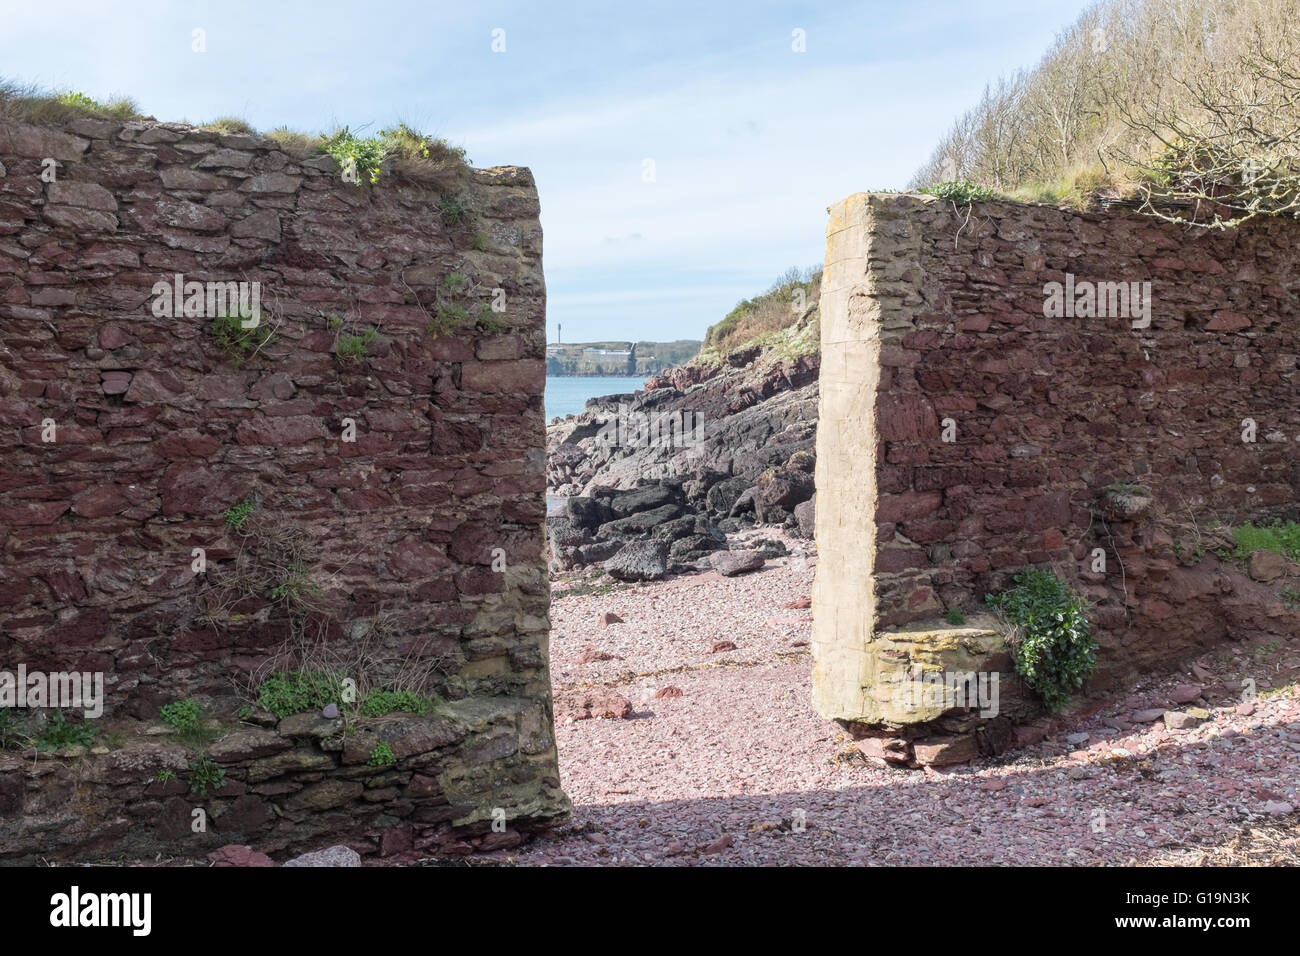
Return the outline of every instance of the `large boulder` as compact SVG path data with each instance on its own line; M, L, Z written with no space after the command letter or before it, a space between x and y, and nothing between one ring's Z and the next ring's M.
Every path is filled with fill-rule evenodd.
M630 542L604 563L605 570L614 578L624 581L658 580L667 574L667 563L668 547L665 542L655 539Z
M660 485L652 485L617 493L610 498L610 509L616 519L635 514L660 508L673 503L675 497L672 491Z
M600 526L598 534L601 538L613 535L626 536L644 534L663 524L678 518L682 510L679 505L669 503L657 508L632 514L606 523Z
M593 530L611 517L610 512L602 503L591 497L576 496L566 500L561 513L567 514L574 526L588 530Z
M762 552L750 550L729 550L716 552L710 556L710 562L715 570L724 576L732 576L760 569L764 566L766 560Z
M710 487L705 496L706 505L709 512L726 515L730 513L732 507L743 492L751 486L752 482L742 477L732 477L721 480Z
M815 504L816 498L814 497L795 506L793 513L797 523L799 536L806 539L812 539L815 535Z
M546 518L546 527L549 538L553 546L568 547L574 547L591 543L592 538L588 531L575 523L572 517L567 515L551 515Z
M361 856L354 850L344 845L336 845L324 849L307 853L294 858L284 863L283 867L361 867Z
M590 564L604 561L614 556L625 546L623 541L610 539L595 542L589 545L582 546L576 549L580 560L582 564Z
M790 508L808 499L813 495L815 488L813 475L806 472L787 468L767 470L758 477L756 484L759 490L759 496L764 505L785 508Z
M609 688L591 688L566 691L556 694L553 703L554 717L557 722L564 722L596 718L601 719L627 719L633 715L633 705L626 697Z

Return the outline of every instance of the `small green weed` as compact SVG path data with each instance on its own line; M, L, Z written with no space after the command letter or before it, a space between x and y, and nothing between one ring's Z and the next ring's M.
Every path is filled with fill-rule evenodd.
M205 754L200 754L191 761L189 766L190 774L189 780L191 793L204 799L210 791L219 790L225 783L225 770L219 766L209 757Z
M1259 525L1248 523L1233 529L1233 535L1236 542L1236 548L1232 555L1235 559L1248 558L1254 551L1269 551L1279 553L1293 560L1300 561L1300 524L1293 521L1284 522L1279 519Z
M447 194L440 199L439 209L445 223L450 226L456 226L468 221L472 212L464 199L457 195Z
M369 765L379 767L390 766L396 763L396 756L390 745L386 742L380 742L371 750L368 762Z
M252 501L246 499L225 512L225 518L227 525L235 530L242 530L257 507Z
M496 312L489 306L484 303L476 319L476 329L483 334L501 334L509 330L510 326L501 318L500 314Z
M459 305L439 306L436 316L427 328L427 332L435 337L447 334L462 326L469 317L466 309Z
M381 717L393 712L409 713L423 716L433 710L438 705L436 700L423 697L408 690L393 691L379 690L370 692L361 703L360 712L363 717Z
M300 712L320 709L332 703L342 706L344 693L343 675L333 672L311 671L272 672L259 686L257 694L257 703L279 719Z
M35 749L44 752L53 752L65 747L76 746L88 747L94 745L96 730L86 723L74 724L68 723L60 708L52 716L34 742Z
M348 362L359 362L364 360L368 355L367 346L378 334L376 328L371 328L361 335L342 335L338 340L335 353L337 360Z
M214 731L208 728L204 713L200 705L192 700L181 700L163 706L160 710L160 717L163 723L172 729L176 736L184 742L192 746L200 746L210 742L214 735Z

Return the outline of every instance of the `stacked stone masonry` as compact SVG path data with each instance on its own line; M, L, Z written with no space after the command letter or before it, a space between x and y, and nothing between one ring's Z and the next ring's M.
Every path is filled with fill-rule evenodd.
M0 128L0 668L105 674L104 752L73 759L4 755L0 764L0 858L160 851L191 856L232 841L291 851L350 840L362 853L510 842L488 826L495 807L512 834L564 818L569 805L558 785L547 663L549 587L541 549L544 514L544 287L537 192L527 169L467 170L435 181L417 164L387 170L375 185L346 183L332 157L294 158L268 139L147 121L78 120L58 129L10 122ZM236 719L258 677L277 667L340 659L365 646L361 685L397 684L416 671L430 675L423 690L443 702L435 714L351 725L312 716ZM218 348L213 317L158 317L156 283L184 281L259 283L268 343L245 361ZM166 702L200 699L224 726L211 758L228 769L225 786L201 800L184 785L188 757L167 737L143 735ZM257 548L294 557L281 582L240 580ZM396 764L370 767L355 748L369 739L392 741ZM440 306L459 306L470 317L451 333L429 331ZM470 207L471 217L445 216L439 205L450 194ZM255 507L242 532L225 515L246 501ZM195 806L210 818L207 833L193 833L188 822ZM474 317L494 302L506 308L479 330ZM335 354L354 335L363 343L359 355Z
M1225 231L1189 229L1130 211L1082 213L1038 205L991 202L963 206L915 195L856 194L831 208L821 306L822 358L817 467L819 564L814 589L814 694L820 713L849 723L897 728L908 720L884 704L891 675L922 662L943 669L934 648L950 644L965 668L1008 669L998 621L979 616L985 594L1000 591L1026 565L1053 569L1085 593L1101 645L1093 691L1187 657L1224 638L1296 632L1299 621L1271 587L1251 580L1216 555L1215 526L1300 516L1300 315L1300 223L1272 220ZM1149 325L1135 298L1123 316L1045 315L1052 283L1135 283L1139 297L1149 281ZM1150 492L1141 515L1114 505L1115 488ZM943 615L954 608L972 619L966 629L944 625ZM1093 570L1097 548L1108 559L1104 571ZM1257 427L1256 441L1242 441L1250 419Z

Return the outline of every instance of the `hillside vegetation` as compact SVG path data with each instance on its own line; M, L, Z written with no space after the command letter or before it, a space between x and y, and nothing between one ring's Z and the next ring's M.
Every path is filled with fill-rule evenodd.
M1085 205L1100 196L1132 198L1146 211L1174 221L1226 227L1260 215L1300 215L1300 18L1294 0L1104 0L1087 9L1056 41L1037 65L987 85L980 102L956 121L910 184L915 187L965 180L1019 199Z
M786 359L820 351L817 311L823 267L817 265L804 269L791 267L763 293L751 299L743 299L719 322L709 328L696 361L712 365L723 361L728 353L747 346L773 349Z

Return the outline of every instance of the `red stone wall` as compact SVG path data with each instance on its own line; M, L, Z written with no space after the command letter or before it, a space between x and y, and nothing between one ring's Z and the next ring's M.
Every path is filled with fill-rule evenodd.
M249 676L306 641L338 646L370 633L386 652L371 682L394 676L397 657L438 661L435 693L451 702L479 702L508 716L478 723L528 736L530 752L498 743L475 762L509 768L516 784L526 784L559 807L546 661L548 586L541 554L544 511L544 287L537 194L527 169L467 171L457 182L434 181L420 169L387 170L375 186L346 183L330 157L294 158L267 139L146 121L85 120L60 129L12 124L0 127L0 657L33 669L103 671L108 716L150 718L161 703L197 695L221 712L233 712ZM211 317L156 318L152 288L180 272L187 280L257 282L273 341L238 366L215 344ZM225 512L245 500L256 506L248 527L302 559L279 582L243 582L237 570L255 540L229 526ZM427 330L440 305L467 309L462 329L436 336ZM373 331L358 361L335 354L341 337ZM446 196L457 196L474 210L468 221L450 222L439 206ZM481 331L474 321L494 298L506 306ZM192 570L196 547L205 550L206 573ZM343 441L346 419L355 425L355 442Z
M1102 665L1166 660L1241 628L1265 631L1296 627L1270 587L1237 597L1241 612L1225 613L1220 598L1234 587L1214 556L1214 525L1300 515L1300 223L1262 220L1232 231L1190 230L1127 210L1081 213L1035 205L983 201L967 208L916 196L868 195L836 206L849 220L836 248L860 250L836 295L838 330L823 345L823 368L850 363L847 380L880 378L874 391L874 445L853 460L874 460L873 630L939 617L951 607L969 611L1026 565L1053 567L1085 590L1103 637ZM1150 327L1133 328L1142 317L1046 317L1046 284L1066 281L1067 271L1078 281L1150 283ZM1117 482L1145 487L1152 505L1139 517L1108 513L1105 489ZM1257 422L1257 441L1242 442L1243 419ZM1100 547L1107 557L1106 571L1094 574L1091 555ZM955 427L955 442L943 441L945 419Z

